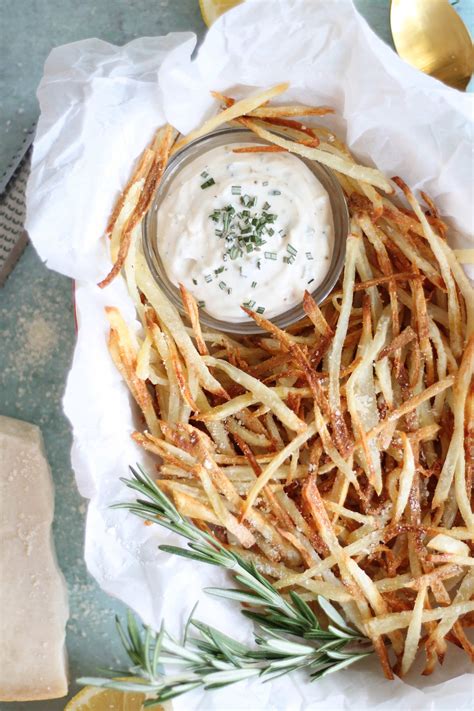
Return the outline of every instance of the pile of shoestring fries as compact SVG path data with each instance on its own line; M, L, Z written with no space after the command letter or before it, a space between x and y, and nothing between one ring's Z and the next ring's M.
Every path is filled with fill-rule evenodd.
M156 481L181 511L251 562L283 592L295 590L311 603L320 594L338 605L346 618L371 638L387 677L408 672L419 649L425 651L424 674L429 674L444 657L449 642L461 648L474 660L474 648L465 631L474 624L474 518L472 504L474 464L474 293L460 261L472 261L472 250L455 253L446 242L447 228L430 198L422 193L423 207L400 177L389 181L375 168L358 165L346 146L329 130L313 122L332 109L267 103L288 87L281 85L239 101L216 94L224 109L180 141L170 125L159 129L117 202L107 228L114 265L103 287L122 271L141 326L126 323L117 308L108 308L110 353L141 412L140 426L133 439L156 457ZM262 138L262 151L288 151L331 167L345 192L351 216L344 273L335 291L319 306L306 292L303 320L283 331L258 314L246 310L262 330L258 336L234 337L202 327L195 298L181 286L185 318L167 299L149 272L141 247L141 224L171 154L192 140L225 124L243 125Z

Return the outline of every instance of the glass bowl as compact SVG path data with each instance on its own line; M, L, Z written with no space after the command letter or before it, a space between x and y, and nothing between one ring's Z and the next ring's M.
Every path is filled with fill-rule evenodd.
M161 260L157 245L157 216L159 207L176 175L188 164L199 156L219 146L233 144L265 144L266 142L247 129L243 128L225 127L192 141L172 156L164 173L150 209L143 222L142 233L142 241L145 257L152 275L161 289L181 314L186 314L181 299L179 288L169 280ZM329 196L333 218L334 238L333 251L329 268L325 278L311 293L317 303L321 303L333 289L341 273L345 258L346 243L349 227L349 217L346 201L341 187L331 170L319 163L296 156L303 161L325 188ZM248 320L240 322L228 322L219 320L209 315L204 309L200 309L200 320L202 324L215 330L242 335L257 334L263 332L254 321ZM302 303L269 319L280 328L284 328L300 320L305 316Z

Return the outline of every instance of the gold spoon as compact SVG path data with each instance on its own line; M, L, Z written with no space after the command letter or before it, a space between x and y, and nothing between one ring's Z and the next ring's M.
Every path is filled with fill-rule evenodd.
M393 39L398 54L408 63L454 88L465 90L474 71L474 57L473 44L467 28L448 0L391 0L390 20Z

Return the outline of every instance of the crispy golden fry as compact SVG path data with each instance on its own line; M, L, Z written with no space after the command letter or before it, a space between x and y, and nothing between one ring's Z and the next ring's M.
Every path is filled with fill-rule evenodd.
M400 434L402 438L403 446L403 463L398 480L398 495L395 503L394 518L394 523L399 521L407 505L411 490L415 474L415 459L411 442L409 437L403 431Z
M110 272L99 284L99 288L104 288L119 274L123 267L131 244L133 230L142 220L149 208L166 166L172 145L176 135L175 131L170 125L166 126L159 130L153 144L153 159L137 199L123 225L116 260ZM127 210L126 197L120 211Z
M393 631L408 627L413 617L413 612L411 609L406 611L384 615L374 618L367 623L368 631L374 634L388 634ZM424 610L421 617L422 624L438 620L447 620L453 617L455 619L474 610L474 601L467 602L453 603L449 606L445 607L440 607L429 610Z
M458 249L452 251L456 257L461 264L474 264L474 249Z
M250 146L235 148L231 151L234 153L263 153L286 152L286 149L278 146L266 145L253 145Z
M323 314L311 295L308 291L305 291L303 301L304 310L307 315L308 316L318 332L323 336L330 339L334 334L332 329L327 322Z
M121 373L144 416L150 431L155 435L159 434L160 429L153 402L145 382L138 377L136 372L138 349L128 328L119 311L112 307L107 307L106 312L111 328L109 336L109 349L116 365Z
M178 313L175 308L166 298L152 278L143 255L138 254L136 268L138 277L137 282L138 286L156 312L163 323L171 334L187 365L189 371L194 371L203 387L225 399L229 398L221 384L213 377L200 356L186 330Z
M409 344L409 343L417 338L416 334L410 326L409 326L403 330L403 332L396 336L391 343L383 348L377 356L377 360L381 360L396 351Z
M282 400L276 393L256 379L223 360L209 357L203 359L208 365L219 369L223 371L238 384L245 387L257 397L259 401L268 406L279 418L283 423L296 432L305 432L307 425L296 416L294 412L287 407Z
M441 238L434 231L428 221L415 197L408 187L399 177L393 179L403 191L415 213L421 223L425 236L439 264L441 274L448 292L448 312L450 340L452 349L455 356L459 356L462 351L462 343L463 339L462 326L462 320L460 316L460 308L456 290L455 283L445 251L443 249Z
M467 498L465 482L464 430L464 416L468 391L471 386L474 369L474 334L470 340L464 353L456 379L453 386L453 401L454 429L449 447L438 482L432 503L433 507L438 506L446 500L453 478L456 479L455 489L458 505L468 527L474 532L474 519L471 507Z
M311 160L315 160L345 175L351 176L370 184L379 187L387 193L392 193L393 189L390 182L377 170L360 166L323 150L285 139L261 126L257 121L251 119L241 118L241 123L257 134L261 138L267 141Z
M457 591L451 606L444 608L447 612L443 617L437 618L441 620L435 628L430 634L425 644L426 650L435 650L443 658L447 647L445 639L450 630L457 621L459 617L469 611L465 609L468 600L474 596L474 569L471 569L466 575L462 581ZM434 670L435 658L433 654L429 659L424 674L430 673Z
M422 626L422 617L427 590L424 585L418 592L415 604L412 612L412 616L408 627L403 654L401 666L401 676L405 675L411 666L415 658L421 634Z
M132 438L161 463L158 485L172 497L179 511L205 525L284 591L296 590L311 605L320 594L335 602L350 622L371 638L386 677L393 678L387 646L391 645L397 657L396 672L406 675L423 645L427 659L424 673L431 673L446 653L449 640L474 658L474 647L464 632L474 619L474 519L472 508L474 477L474 292L459 263L472 262L472 250L451 251L447 241L447 228L431 199L422 193L423 209L400 177L395 180L409 204L396 203L375 188L391 193L393 184L375 169L358 165L346 146L329 129L294 119L331 113L326 107L270 106L267 101L287 89L284 84L240 101L215 93L226 109L176 144L175 150L226 121L249 127L266 143L235 151L289 151L331 166L347 196L352 219L343 278L319 306L307 292L302 300L306 318L284 330L257 313L244 309L263 331L253 337L234 337L201 328L197 302L184 286L180 286L186 323L153 280L140 247L139 225L166 162L174 133L170 127L159 131L115 205L107 227L114 267L106 282L123 268L124 276L143 329L135 335L115 308L108 309L110 353L147 424Z
M201 325L199 319L199 312L196 300L190 292L185 288L183 284L180 284L179 286L184 307L189 317L194 334L198 351L200 355L210 355L202 335Z
M275 125L281 127L293 129L299 134L303 134L308 135L313 141L307 141L304 137L301 142L306 145L310 145L314 147L318 147L320 143L319 139L314 132L312 128L307 126L300 122L292 119L277 117L268 117L264 119L264 123L271 125L269 126Z
M334 109L327 107L315 107L299 105L279 106L270 106L266 106L252 111L247 115L258 118L274 118L283 117L285 118L294 116L297 117L306 116L325 115L334 113Z
M139 184L142 188L144 180L148 173L154 158L154 153L151 149L145 149L139 160L136 168L121 194L119 195L108 221L105 231L105 236L112 236L115 227L126 201L129 196L133 186Z
M240 101L233 102L233 105L206 121L200 128L193 131L185 137L177 142L174 148L174 152L179 150L191 141L216 129L221 125L229 122L256 109L270 100L283 93L288 89L288 83L282 83L262 92L259 92Z

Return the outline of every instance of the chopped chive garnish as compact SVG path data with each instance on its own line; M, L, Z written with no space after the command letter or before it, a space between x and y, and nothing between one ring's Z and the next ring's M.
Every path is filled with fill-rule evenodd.
M209 177L209 173L206 171L202 171L204 172L200 172L202 173L200 174L203 179L205 179Z
M225 282L224 281L220 281L218 285L221 290L223 290L227 289L227 286Z
M261 260L259 260L261 259L257 260L257 267L260 271L261 267Z
M267 186L269 185L269 181L264 181L263 183L262 181L262 186L266 187Z
M269 209L271 207L269 203L267 202L265 202L262 207L262 210L265 211Z
M231 193L235 195L240 195L241 193L241 186L237 185L231 187Z
M212 282L212 277L209 273L209 275L205 275L204 278L205 282L208 283Z
M314 278L310 279L307 283L308 283L308 285L312 283L313 281L314 283Z
M201 189L205 189L215 184L215 180L212 178L210 178L200 185Z
M277 260L277 256L276 252L266 252L268 251L264 252L264 256L266 259L273 260Z
M284 263L292 265L294 262L295 261L293 256L288 257L284 256L283 259L283 261Z
M251 207L255 206L256 202L256 198L254 195L253 197L246 194L240 198L240 200L241 204L245 207Z
M198 300L198 307L200 308L204 308L205 306L205 301L200 300L199 302Z
M214 271L214 272L216 276L224 271L224 266L222 266L215 270Z
M252 309L255 305L256 302L254 300L250 300L248 301L243 303L243 305L250 309Z
M266 242L264 235L274 236L275 231L270 225L275 222L278 216L266 211L271 208L269 203L265 202L261 213L254 212L250 209L256 205L257 197L246 194L240 197L240 202L244 208L239 213L231 204L213 211L208 217L217 224L214 232L217 237L225 241L225 250L223 256L223 261L232 260L243 257L244 254L250 254L260 249ZM230 186L234 194L241 190L241 186ZM265 258L276 260L278 255L272 252Z
M306 258L309 260L314 260L314 258L311 252L306 252Z
M251 285L251 288L255 288L257 286L257 282L253 281Z
M279 190L270 190L269 193L271 195L281 195L281 191Z
M264 313L266 307L260 306L256 309L256 313L260 314L260 315Z
M287 251L290 255L295 256L296 256L297 252L297 250L290 244L288 244L287 247Z
M198 282L197 281L194 277L192 280L192 281L194 285L197 285Z

